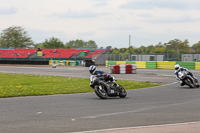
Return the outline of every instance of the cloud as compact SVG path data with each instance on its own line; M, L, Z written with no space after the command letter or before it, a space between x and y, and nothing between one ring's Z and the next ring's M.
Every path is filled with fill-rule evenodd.
M46 31L48 30L33 29L29 29L28 32L28 34L32 37L32 41L33 39L35 43L41 43L45 41L45 39L50 39L48 38L54 37L58 38L63 41L66 41L66 38L67 34L62 31L54 30L50 30Z
M83 36L83 37L87 36L91 36L90 37L95 35L95 32L82 32L77 34L79 35L77 36Z
M136 15L143 18L152 18L154 16L152 14L146 13L143 13Z
M107 5L109 3L106 1L101 1L99 2L94 6L98 7L102 7Z
M0 6L0 15L8 15L17 13L17 9L12 7L10 8L1 8Z
M199 22L200 20L200 18L194 18L189 15L183 15L185 16L173 17L167 17L165 16L157 18L144 19L145 22L158 23L186 23L195 22Z
M95 2L96 3L95 6L99 7L106 6L107 5L109 1L112 1L110 0L90 0L91 2Z
M188 1L184 0L175 0L177 1L171 0L158 0L160 1L156 0L139 0L137 1L130 1L127 3L120 6L120 8L133 9L150 9L159 8L176 9L180 10L189 9L200 9L195 0Z
M83 18L95 18L97 17L109 15L108 13L101 12L100 14L99 12L85 11L81 12L68 10L67 12L61 13L54 13L49 16L51 17L66 18L72 18L76 19Z
M121 31L128 31L139 30L142 28L138 26L118 26L116 27L102 28L99 30L105 30L116 31L114 30Z

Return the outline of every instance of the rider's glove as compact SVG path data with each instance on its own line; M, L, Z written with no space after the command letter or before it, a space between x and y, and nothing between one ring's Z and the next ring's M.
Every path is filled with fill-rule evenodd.
M117 87L119 87L119 86L115 80L113 80L114 85Z
M181 85L182 83L184 82L180 80L181 81L179 81Z

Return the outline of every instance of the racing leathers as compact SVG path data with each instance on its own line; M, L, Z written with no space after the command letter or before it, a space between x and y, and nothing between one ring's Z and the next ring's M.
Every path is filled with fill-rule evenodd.
M110 81L114 83L116 83L114 79L111 75L107 75L107 73L103 71L99 70L97 70L97 72L96 70L94 74L91 75L97 76L101 78L103 79L101 80ZM90 86L93 87L91 82L90 81Z

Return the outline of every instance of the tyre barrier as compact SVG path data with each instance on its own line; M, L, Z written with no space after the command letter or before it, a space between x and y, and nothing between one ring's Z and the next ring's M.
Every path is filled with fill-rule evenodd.
M174 69L175 64L179 64L180 66L185 68L190 69L200 70L200 62L186 62L176 61L178 62L172 61L125 61L127 62L121 61L106 61L106 67L109 67L111 65L124 65L124 63L129 64L136 64L137 66L137 68L142 68L146 69L144 68L151 69Z
M109 73L116 74L131 74L136 73L136 68L137 70L136 66L138 65L134 64L126 64L124 65L109 65Z
M89 67L90 65L94 65L94 62L91 60L84 60L80 61L76 60L77 61L69 60L49 60L49 65L52 65L52 67L55 66L82 66Z

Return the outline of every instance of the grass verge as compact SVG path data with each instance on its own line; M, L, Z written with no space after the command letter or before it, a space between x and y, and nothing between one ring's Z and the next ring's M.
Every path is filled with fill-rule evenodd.
M8 97L29 96L47 95L60 94L65 94L78 93L93 92L93 89L90 88L89 83L90 82L89 78L70 78L54 76L31 75L25 74L18 74L4 73L0 73L0 97ZM131 89L136 89L150 87L162 85L163 84L155 84L151 82L142 82L132 81L122 80L118 80L118 83L123 86L126 90Z

